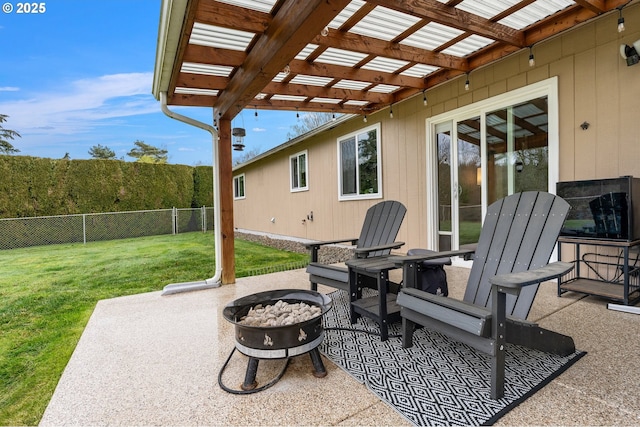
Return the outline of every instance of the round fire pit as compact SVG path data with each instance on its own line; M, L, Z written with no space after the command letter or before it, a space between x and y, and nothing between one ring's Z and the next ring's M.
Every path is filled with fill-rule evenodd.
M255 380L259 359L276 359L290 357L306 353L310 353L316 377L324 377L326 373L317 348L324 338L324 332L322 326L322 317L331 307L331 299L327 296L311 290L289 289L282 289L257 293L240 298L228 304L223 311L224 318L235 325L235 344L237 350L249 357L249 362L244 382L242 386L243 390L250 390L255 388L257 384ZM288 320L288 324L270 325L253 325L245 323L244 319L252 309L283 305L306 305L315 307L316 316L307 320L297 321Z

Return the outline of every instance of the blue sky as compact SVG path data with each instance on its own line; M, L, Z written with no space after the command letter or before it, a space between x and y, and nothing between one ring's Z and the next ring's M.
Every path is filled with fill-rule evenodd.
M0 113L10 116L2 126L19 132L22 137L11 141L19 155L61 158L68 152L72 159L87 159L89 149L98 144L111 148L119 158L129 161L135 160L125 155L137 140L168 150L170 164L211 165L211 139L208 133L169 118L160 111L160 105L151 94L161 0L50 0L43 2L46 12L39 14L17 14L18 0L0 0L4 11L0 13ZM261 110L256 121L253 110L247 110L233 120L233 127L244 127L248 133L245 139L246 149L263 152L284 142L296 121L295 112L274 112ZM171 108L175 111L211 124L211 108ZM12 13L6 13L7 3L14 7Z

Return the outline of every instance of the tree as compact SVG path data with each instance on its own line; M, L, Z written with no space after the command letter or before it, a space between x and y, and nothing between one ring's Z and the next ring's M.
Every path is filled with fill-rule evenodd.
M234 157L233 163L233 167L238 165L246 162L259 155L260 153L260 149L258 148L254 148L252 149L243 151L242 154L238 154L238 155Z
M161 149L145 143L137 139L134 143L136 147L131 150L127 153L128 156L136 158L138 162L145 163L167 163L168 159L168 151L165 149Z
M311 112L307 113L303 113L299 118L298 124L291 126L291 131L287 135L288 139L292 139L298 136L306 133L334 119L335 115L331 113Z
M92 146L88 152L93 158L100 159L112 160L116 158L116 155L114 151L105 146L104 147L99 144L98 145Z
M2 126L2 122L3 124L9 116L0 113L0 154L10 154L15 153L21 151L13 147L13 146L9 141L21 136L17 131L6 129Z

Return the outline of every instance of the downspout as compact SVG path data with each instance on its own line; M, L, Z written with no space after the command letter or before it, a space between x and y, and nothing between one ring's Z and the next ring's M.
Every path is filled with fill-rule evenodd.
M222 267L222 239L220 221L221 213L219 179L216 173L216 162L218 158L218 131L212 126L169 110L167 106L167 96L166 92L161 92L160 95L161 108L164 114L171 118L210 132L212 137L213 167L213 192L214 214L214 222L215 266L216 268L214 277L200 281L169 284L164 287L161 295L167 295L182 292L215 288L221 286Z

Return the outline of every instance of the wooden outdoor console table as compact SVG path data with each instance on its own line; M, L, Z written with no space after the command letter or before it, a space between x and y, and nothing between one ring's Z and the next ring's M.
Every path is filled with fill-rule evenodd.
M395 263L390 261L388 256L354 259L346 261L349 273L350 303L350 318L353 325L361 315L372 319L380 325L381 340L385 341L388 337L388 324L400 320L400 308L396 302L396 295L389 292L389 284L394 283L389 281L389 271L398 268ZM378 292L378 296L362 298L362 289L367 278L374 279Z
M562 252L563 245L574 245L573 257L576 268L572 272L558 280L558 296L570 291L603 297L627 305L633 305L640 300L640 240L625 241L579 238L560 236L558 240L558 259L563 261ZM611 248L603 253L597 252L601 248ZM590 248L591 252L584 251L584 247Z

